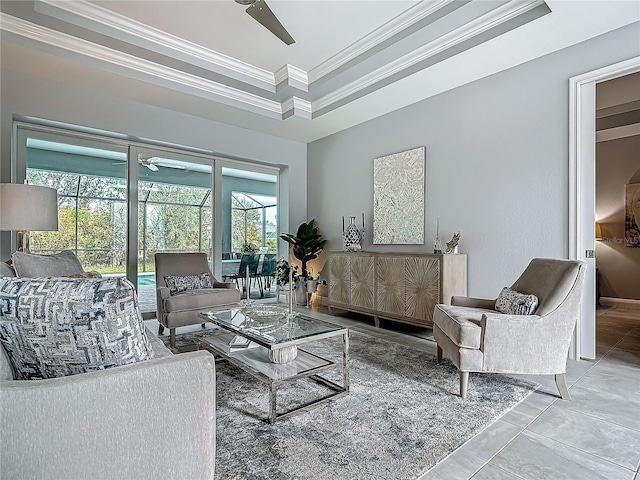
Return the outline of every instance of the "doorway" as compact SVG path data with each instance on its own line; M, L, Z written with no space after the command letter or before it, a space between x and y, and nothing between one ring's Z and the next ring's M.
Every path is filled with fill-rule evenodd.
M570 359L596 359L596 326L595 317L596 311L595 228L595 190L596 110L596 84L640 71L640 57L635 57L626 61L584 74L570 79L569 172L569 258L584 261L587 265L585 284L580 313L570 352Z

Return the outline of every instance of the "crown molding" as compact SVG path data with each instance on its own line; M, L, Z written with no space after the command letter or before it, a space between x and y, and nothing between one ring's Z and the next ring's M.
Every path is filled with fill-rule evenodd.
M345 49L313 68L308 72L308 76L310 83L315 82L346 64L352 61L380 44L405 30L421 20L453 2L453 0L432 0L421 2L411 7L396 17Z
M613 140L640 135L640 123L633 124L602 130L596 131L596 143Z
M56 31L52 30L0 12L0 30L41 43L59 48L122 68L129 72L134 71L153 78L196 90L200 96L255 112L274 118L282 118L283 111L282 104L247 92L183 72L121 52L99 45Z
M314 112L319 112L332 106L343 100L384 80L434 56L454 46L472 38L482 33L544 4L544 0L529 0L525 2L510 2L466 24L396 60L362 77L356 81L337 89L330 93L312 102Z
M283 115L283 119L289 118L292 115L310 120L312 119L312 102L294 96L286 100L282 103Z
M147 60L29 22L0 12L0 29L6 32L115 66L130 77L183 91L272 118L280 120L295 116L310 120L321 116L339 107L351 99L360 97L385 86L384 82L395 76L403 78L411 74L423 62L516 17L545 4L544 0L510 1L509 2L425 45L311 102L292 94L281 102ZM131 20L84 1L55 3L51 0L35 0L41 6L50 7L59 12L62 6L76 18L90 19L94 29L102 33L104 25L111 33L124 32L131 39L136 36L152 43L154 48L159 45L176 53L181 52L188 56L195 53L214 54L206 58L212 63L224 61L225 68L235 68L237 72L248 65L217 53ZM418 4L371 34L331 59L333 68L337 68L383 41L392 37L443 6L450 4L452 0L440 0ZM308 92L310 81L308 73L292 65L286 65L270 76L269 83L274 88L264 89L273 92L284 83L299 90Z
M137 21L86 1L62 2L51 0L35 0L35 10L39 12L71 23L78 26L87 28L88 23L97 28L100 33L137 45L141 42L151 44L155 50L173 57L195 63L214 72L222 74L275 93L276 84L274 73L207 48Z
M214 72L222 74L271 92L277 91L277 86L284 83L293 88L308 92L311 84L367 52L454 1L455 0L432 0L418 3L360 40L307 72L297 67L287 64L274 73L204 47L83 0L71 2L62 2L54 0L34 0L35 11L87 28L88 23L105 35L134 44L147 43L152 45L154 49L173 57L197 64Z
M309 92L309 84L307 72L299 68L289 64L287 64L274 73L276 88L285 82L289 86L305 92Z

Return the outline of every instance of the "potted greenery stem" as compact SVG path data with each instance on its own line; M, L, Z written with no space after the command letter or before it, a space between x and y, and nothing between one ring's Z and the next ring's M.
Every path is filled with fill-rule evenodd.
M307 293L306 280L312 280L309 275L307 269L307 263L312 260L316 259L326 243L319 232L319 228L314 218L307 223L302 223L298 228L295 236L289 233L281 234L280 238L289 243L292 247L293 254L301 263L301 268L300 281L296 283L296 290L298 303L306 304ZM300 288L304 293L304 302L302 295L297 293L298 287L300 283Z

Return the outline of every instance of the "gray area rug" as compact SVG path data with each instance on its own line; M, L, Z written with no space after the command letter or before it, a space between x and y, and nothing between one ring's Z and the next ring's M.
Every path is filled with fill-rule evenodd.
M351 385L349 394L303 414L279 420L272 425L265 421L268 404L268 387L226 361L217 363L217 424L216 479L283 479L415 479L502 415L536 389L536 384L497 374L471 374L467 398L463 401L458 395L459 377L456 368L447 362L437 366L434 355L358 332L351 331L350 365ZM278 413L330 392L312 380L305 379L284 385L278 389ZM304 345L304 349L331 359L341 366L341 340L333 338ZM193 350L198 337L216 330L177 335L176 351ZM326 373L327 377L341 384L341 372L339 367Z

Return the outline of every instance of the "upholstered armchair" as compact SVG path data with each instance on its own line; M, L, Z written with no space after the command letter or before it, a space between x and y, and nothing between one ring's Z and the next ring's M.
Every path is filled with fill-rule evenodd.
M203 311L220 306L237 304L240 300L240 291L230 283L218 282L210 271L206 254L202 253L155 253L157 308L157 318L160 325L158 334L162 334L165 328L170 329L170 341L171 347L175 347L175 328L184 326L203 323L198 314Z
M531 315L506 314L496 310L496 301L463 297L453 297L451 305L437 304L434 311L434 337L437 344L437 359L440 364L444 352L459 370L461 398L466 396L469 372L478 372L553 375L562 398L569 401L570 397L565 381L566 363L572 335L577 321L586 265L579 261L537 258L532 260L526 269L510 288L516 292L537 296L538 306Z

